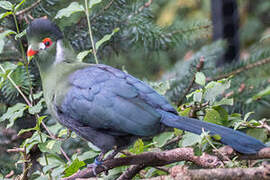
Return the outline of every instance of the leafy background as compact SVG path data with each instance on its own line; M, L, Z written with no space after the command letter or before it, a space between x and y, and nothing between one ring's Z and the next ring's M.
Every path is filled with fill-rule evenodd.
M263 128L258 128L270 118L269 109L270 80L269 60L261 66L262 61L270 57L269 21L270 17L270 2L261 0L255 2L250 0L238 0L240 23L239 31L241 48L239 61L221 66L217 68L216 63L222 56L226 48L226 42L221 41L213 42L210 5L212 1L180 0L157 0L153 1L125 0L89 0L89 13L94 41L98 46L97 56L100 62L123 70L147 82L159 92L167 97L178 110L181 115L196 117L203 120L242 130L264 142L268 142L268 132ZM22 175L25 171L23 163L25 159L24 153L7 153L6 150L15 147L25 148L26 154L30 156L32 167L28 172L32 179L42 179L43 175L59 178L73 174L76 170L93 161L100 151L90 143L83 141L73 133L66 141L52 139L44 128L43 123L49 128L51 133L63 138L68 135L68 131L48 116L42 93L38 71L33 61L29 65L26 61L24 54L27 48L27 43L24 31L31 18L46 16L58 24L82 61L96 63L93 55L86 15L84 11L85 1L44 0L40 1L28 0L11 0L9 1L0 1L0 62L1 66L0 77L0 134L0 176L4 177L13 171L14 175ZM195 148L198 155L202 152L212 152L213 146L220 147L219 143L210 141L206 132L200 136L176 130L172 132L167 132L155 137L150 141L139 140L127 150L135 154L158 149L164 150L170 148L191 146ZM140 174L135 178L145 178L163 174L165 172L149 167L144 175ZM108 176L102 176L108 179L118 177L127 167L122 167L111 170ZM181 136L182 140L169 146L165 146L167 142L177 136ZM245 67L248 63L252 67L237 74L236 70ZM30 7L37 2L37 6L22 14L20 11ZM27 104L19 92L18 87L32 105ZM72 162L63 157L60 146L66 153ZM241 167L245 162L240 163L236 160L232 166ZM202 55L205 63L198 69ZM221 78L217 81L210 81L223 75L228 79ZM225 76L232 72L233 77ZM260 65L251 65L257 62ZM184 161L177 164L185 164Z

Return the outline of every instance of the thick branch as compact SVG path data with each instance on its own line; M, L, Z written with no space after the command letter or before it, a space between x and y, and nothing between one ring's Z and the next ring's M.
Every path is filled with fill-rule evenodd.
M104 162L104 166L105 166L109 169L110 169L121 166L128 165L136 165L140 164L146 166L160 166L180 161L189 161L194 163L202 167L210 167L212 168L217 167L224 164L215 156L213 156L206 154L201 155L203 156L195 156L192 148L178 148L176 149L170 150L162 152L148 152L137 155L127 157L123 158L117 158L110 160ZM86 169L79 171L73 175L67 178L62 179L64 180L73 180L77 178L93 177L94 175L92 169L93 168L86 168ZM98 167L96 170L97 173L102 173L105 169L102 167Z
M218 167L223 166L223 163L217 156L209 155L205 153L201 156L195 156L192 148L178 148L162 152L148 152L123 158L117 158L109 160L104 162L104 166L108 168L107 170L112 169L116 167L128 165L143 165L144 167L149 166L161 166L172 163L182 161L189 161L199 166L207 168L214 168ZM261 150L255 155L244 155L236 154L230 147L226 146L219 151L230 157L237 155L239 159L270 159L270 147L267 147ZM61 180L73 180L77 178L93 177L94 175L92 168L88 168L79 171L70 177L64 178ZM106 170L102 167L98 167L95 172L98 174Z
M182 166L174 166L171 170L171 174L168 176L161 176L149 179L152 180L175 179L188 180L205 180L214 179L225 180L229 179L240 180L259 180L257 179L263 180L270 179L270 168L269 166L265 166L254 168L230 168L206 169L190 170Z

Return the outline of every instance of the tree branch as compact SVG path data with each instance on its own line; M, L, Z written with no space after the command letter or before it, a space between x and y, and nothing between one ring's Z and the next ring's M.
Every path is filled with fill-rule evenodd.
M175 179L188 180L202 180L215 179L224 180L228 179L241 180L256 180L260 179L261 180L265 180L270 178L270 167L269 165L265 165L260 167L254 168L228 168L208 169L204 169L190 170L185 167L181 166L174 166L171 170L171 174L168 176L161 176L149 179L152 180Z
M105 170L104 168L100 166L96 168L96 173L98 174L102 172L116 167L128 165L139 165L129 169L130 173L126 174L124 172L123 176L131 176L135 174L132 172L138 172L138 168L140 171L143 165L144 167L151 166L161 166L172 163L182 161L188 161L192 162L197 165L206 168L214 168L218 167L223 166L223 162L219 158L218 156L215 156L204 153L202 156L195 156L192 148L178 148L162 152L148 152L123 158L117 158L109 160L104 162L103 165L109 168ZM265 159L270 158L270 147L267 147L261 150L255 155L243 155L235 153L229 146L225 146L224 148L218 149L231 158L237 155L239 159ZM69 177L61 179L64 180L74 180L77 178L81 178L94 177L94 174L92 168L86 168L81 170Z

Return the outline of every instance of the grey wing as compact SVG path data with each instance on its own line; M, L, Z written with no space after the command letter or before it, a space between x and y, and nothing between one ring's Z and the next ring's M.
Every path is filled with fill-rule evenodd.
M151 88L135 78L121 71L105 65L94 65L74 72L69 78L71 86L66 95L61 106L61 111L67 116L85 125L112 135L120 135L131 134L139 136L150 136L159 132L161 127L160 121L161 116L156 110L157 108L171 111L175 111L164 98L158 94Z

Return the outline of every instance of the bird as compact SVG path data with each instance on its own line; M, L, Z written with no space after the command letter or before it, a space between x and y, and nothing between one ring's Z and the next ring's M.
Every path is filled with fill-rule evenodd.
M230 146L238 152L245 154L255 154L261 149L266 147L264 143L242 132L230 128L188 117L180 116L175 109L166 98L158 93L152 88L144 82L123 71L104 64L94 64L84 63L77 60L73 49L58 26L49 19L41 18L35 18L29 25L26 30L26 34L28 42L27 57L34 57L40 73L44 97L50 114L55 119L61 124L77 134L84 139L91 142L101 150L101 152L97 159L102 162L105 154L111 150L117 153L118 151L126 148L138 138L150 138L165 131L169 128L175 128L201 135L203 131L209 132L210 136L218 134L222 143Z

